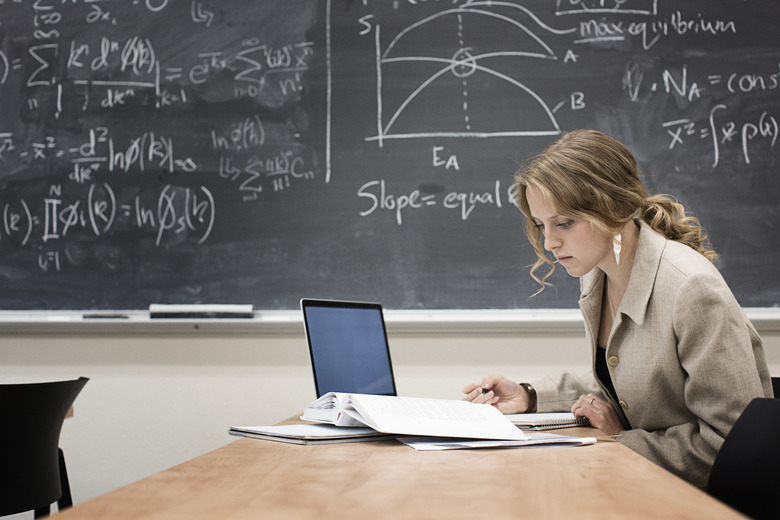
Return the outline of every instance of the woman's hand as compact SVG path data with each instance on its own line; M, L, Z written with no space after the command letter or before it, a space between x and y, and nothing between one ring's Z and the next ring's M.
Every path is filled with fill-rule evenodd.
M518 384L500 375L490 375L484 377L480 383L469 383L463 387L464 400L476 403L483 403L490 404L498 409L505 414L522 413L527 410L529 402L528 394L524 388Z
M590 394L582 395L572 407L571 411L577 417L587 417L591 425L608 435L616 435L624 429L617 413L610 403L600 398L591 392Z

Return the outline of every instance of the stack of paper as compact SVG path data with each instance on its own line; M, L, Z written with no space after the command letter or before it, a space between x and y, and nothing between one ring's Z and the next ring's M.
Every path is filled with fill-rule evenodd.
M229 433L232 435L297 444L323 444L387 439L393 437L366 427L339 427L334 425L320 424L294 424L292 425L266 426L230 426Z
M528 438L522 441L500 440L482 440L403 436L396 439L419 451L435 451L470 448L503 448L512 447L557 446L561 447L568 446L577 446L597 443L595 437L575 437L549 433L533 432L528 434Z

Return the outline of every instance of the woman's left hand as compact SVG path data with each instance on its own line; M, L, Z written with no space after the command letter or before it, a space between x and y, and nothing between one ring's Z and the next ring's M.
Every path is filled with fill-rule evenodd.
M576 417L587 417L591 425L608 435L616 435L624 429L617 413L609 402L591 393L592 394L582 395L574 405L571 410Z

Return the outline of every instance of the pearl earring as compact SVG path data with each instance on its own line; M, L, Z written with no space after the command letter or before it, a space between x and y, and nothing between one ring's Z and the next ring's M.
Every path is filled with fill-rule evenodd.
M613 249L615 256L616 264L619 265L620 259L620 253L622 249L622 239L621 234L617 233L613 238Z

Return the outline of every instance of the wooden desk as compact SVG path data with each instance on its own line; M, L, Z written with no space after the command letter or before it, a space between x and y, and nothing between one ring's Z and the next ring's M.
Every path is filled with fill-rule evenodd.
M95 519L265 518L306 519L479 519L490 520L510 518L633 519L730 519L743 517L714 499L612 440L585 447L466 450L418 452L395 441L368 442L312 446L288 444L244 438L184 463L69 509L57 516L63 520L80 518ZM568 434L594 435L595 429L565 429Z

